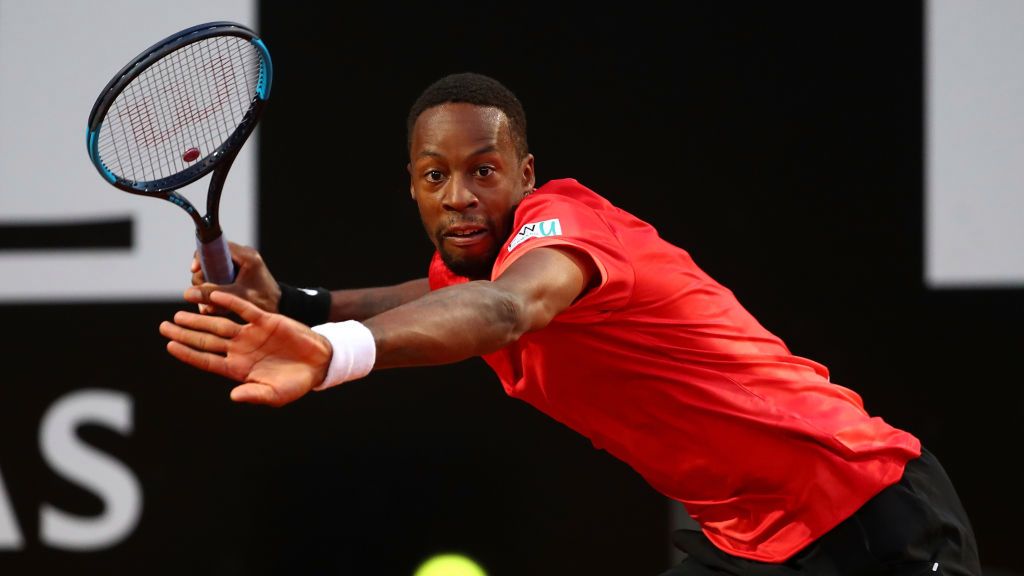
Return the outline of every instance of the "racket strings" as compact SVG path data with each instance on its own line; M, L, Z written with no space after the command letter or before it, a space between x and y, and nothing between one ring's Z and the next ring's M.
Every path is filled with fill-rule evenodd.
M261 53L250 42L234 35L206 39L186 46L162 58L129 83L112 104L101 126L98 148L100 159L113 173L126 179L143 182L166 178L185 170L218 149L236 129L252 104L260 78ZM186 153L194 148L200 155L189 159Z

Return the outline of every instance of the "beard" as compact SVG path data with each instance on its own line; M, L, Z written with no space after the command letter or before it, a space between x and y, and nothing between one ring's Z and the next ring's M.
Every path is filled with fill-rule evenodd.
M500 245L496 243L487 252L474 258L468 258L454 255L444 249L439 249L440 256L447 268L457 275L465 277L471 280L490 280L493 267L497 257Z
M492 270L502 244L508 235L508 231L498 230L494 221L489 218L463 218L453 219L438 227L434 232L435 242L442 260L448 269L457 275L474 280L490 280ZM471 224L485 228L491 236L492 245L482 254L468 255L454 252L445 248L445 241L444 231L457 224Z
M473 280L490 280L493 267L501 248L511 233L511 227L514 220L513 216L519 205L517 202L510 210L505 220L505 229L499 230L494 220L486 217L454 219L438 227L433 233L438 251L443 262L449 270L458 275ZM444 231L449 227L460 223L478 225L487 229L492 236L493 244L485 253L472 257L454 254L445 249Z

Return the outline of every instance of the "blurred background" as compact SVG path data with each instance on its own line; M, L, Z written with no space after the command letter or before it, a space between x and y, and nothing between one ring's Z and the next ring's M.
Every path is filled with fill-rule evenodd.
M1013 463L1021 441L1024 290L1023 70L1024 3L1014 0L945 0L859 3L698 1L663 4L456 3L354 5L243 0L155 2L0 0L0 352L5 370L0 389L0 574L409 574L432 555L454 551L474 559L489 575L656 574L674 561L668 535L681 513L623 464L522 402L508 398L483 362L378 373L276 410L231 404L228 381L181 365L166 354L156 326L181 308L194 241L191 220L170 204L119 192L100 179L85 155L84 126L95 97L115 71L152 43L187 26L211 20L237 20L261 33L276 65L271 100L260 126L228 179L221 210L228 239L258 246L279 281L336 288L386 284L424 275L432 251L408 194L404 120L419 91L443 74L470 70L492 75L515 91L526 108L539 182L570 176L656 226L664 237L683 247L795 353L828 365L834 381L861 393L869 411L916 434L947 467L975 524L986 574L1021 576L1022 474ZM205 179L185 192L204 199Z

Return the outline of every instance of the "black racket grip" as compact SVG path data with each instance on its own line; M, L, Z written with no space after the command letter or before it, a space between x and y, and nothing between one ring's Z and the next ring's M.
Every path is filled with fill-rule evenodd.
M200 261L206 281L221 285L234 283L235 271L226 239L223 234L204 244L197 236L197 247Z

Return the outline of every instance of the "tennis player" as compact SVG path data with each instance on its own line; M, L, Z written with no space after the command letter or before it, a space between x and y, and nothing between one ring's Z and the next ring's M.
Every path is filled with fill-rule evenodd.
M824 365L795 355L741 306L731 292L704 273L684 250L662 240L651 226L573 179L554 180L535 188L534 156L528 151L525 114L515 95L493 78L466 72L445 77L428 87L413 105L408 122L410 192L436 250L427 278L387 287L358 290L299 289L276 282L254 249L232 246L240 274L233 285L206 285L194 264L194 284L184 296L207 312L232 311L243 323L221 315L180 312L160 326L172 355L183 362L241 382L230 392L233 400L280 406L309 393L363 377L375 369L443 364L481 355L497 375L508 395L527 401L630 465L660 492L683 503L700 528L675 532L674 541L688 556L665 575L913 574L980 575L979 558L970 522L943 467L915 436L867 413L858 394L831 381Z

